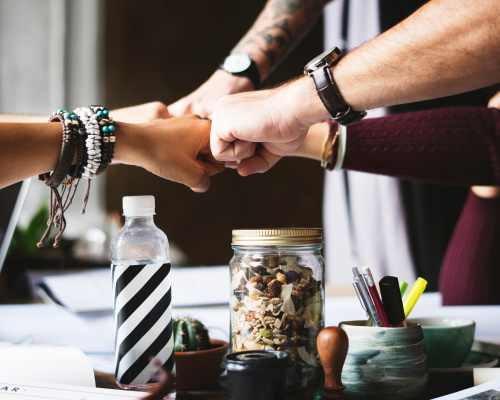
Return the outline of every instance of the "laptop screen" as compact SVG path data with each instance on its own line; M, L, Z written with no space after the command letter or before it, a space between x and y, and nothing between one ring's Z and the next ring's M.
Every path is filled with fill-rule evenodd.
M23 181L7 187L0 190L0 272L1 272L12 238L15 229L18 222L21 211L25 201L31 181L31 179L27 179Z

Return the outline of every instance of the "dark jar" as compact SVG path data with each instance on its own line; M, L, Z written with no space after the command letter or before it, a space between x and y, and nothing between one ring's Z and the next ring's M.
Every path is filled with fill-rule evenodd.
M324 260L321 254L322 244L322 234L320 228L290 228L284 229L234 230L232 244L234 255L230 262L231 280L231 353L249 350L271 350L286 351L290 357L290 365L287 370L287 399L312 399L322 382L322 371L316 345L316 340L319 332L324 326Z

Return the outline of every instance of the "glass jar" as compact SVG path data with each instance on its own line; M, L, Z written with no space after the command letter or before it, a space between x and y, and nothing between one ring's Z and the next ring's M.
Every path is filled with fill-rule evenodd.
M234 250L234 255L230 262L231 282L231 352L250 350L283 350L289 354L292 362L287 373L287 399L312 399L322 382L322 371L316 345L317 335L324 326L324 260L321 254L322 244L322 234L320 228L289 228L283 229L233 230L232 246Z

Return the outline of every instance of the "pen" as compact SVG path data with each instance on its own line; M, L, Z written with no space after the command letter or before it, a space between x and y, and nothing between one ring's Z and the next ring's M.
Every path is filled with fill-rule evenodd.
M407 283L403 281L399 281L399 285L401 296L402 297L403 297L406 290L408 286L408 283Z
M363 280L362 276L361 276L357 267L352 268L354 276L354 284L361 300L365 306L365 310L368 314L374 326L381 327L383 326L378 313L372 302L371 298Z
M405 315L399 287L398 278L391 276L386 276L380 280L379 285L383 304L389 323L394 327L406 327Z
M419 277L412 286L410 290L405 298L403 303L405 315L406 319L408 317L419 298L425 289L427 282L425 279Z
M382 322L382 326L387 327L391 327L388 320L383 306L378 292L376 287L374 281L371 271L368 266L363 266L362 269L364 278L376 309Z

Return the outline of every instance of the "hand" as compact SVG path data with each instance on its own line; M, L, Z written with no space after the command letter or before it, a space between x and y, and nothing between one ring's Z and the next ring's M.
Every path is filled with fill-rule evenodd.
M180 116L188 114L197 114L203 117L209 117L213 112L214 106L219 99L224 96L254 89L250 79L243 77L239 77L231 74L219 69L203 84L192 93L172 104L168 107L169 111L172 116Z
M163 119L170 118L171 116L166 105L158 101L122 108L110 111L110 114L114 120L124 122L138 124L152 121L158 119Z
M217 161L212 157L209 144L210 122L193 115L154 121L148 123L135 125L117 122L117 128L115 154L115 160L127 164L139 166L161 177L187 185L194 191L203 192L209 188L210 182L210 176L222 171L224 167L223 163Z
M328 114L309 81L302 79L293 82L274 89L245 93L224 97L216 105L212 117L211 146L214 157L219 160L228 162L225 166L232 167L237 167L239 174L244 176L254 173L267 171L283 156L291 153L299 147L307 133L309 126L326 118Z

